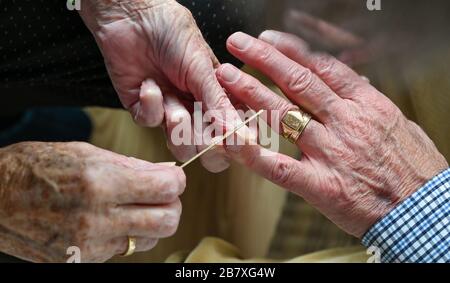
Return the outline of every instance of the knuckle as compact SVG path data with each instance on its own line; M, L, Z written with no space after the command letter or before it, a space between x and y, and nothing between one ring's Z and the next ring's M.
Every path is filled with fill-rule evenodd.
M288 187L290 182L291 182L292 171L291 164L289 164L286 160L279 158L277 158L270 173L271 179L276 183L280 184L280 185Z
M222 93L217 94L219 95L213 96L215 97L214 104L216 109L227 109L230 105L230 103L228 97Z
M256 53L256 57L258 62L268 62L271 60L273 53L273 48L267 47L265 46L259 42L257 42L254 46L254 52Z
M82 204L88 207L92 206L96 201L99 201L99 195L102 195L102 190L106 190L103 186L99 186L94 176L96 175L95 172L91 172L87 168L86 171L82 177L79 185L78 186L78 192L76 196Z
M314 81L313 73L308 69L301 69L297 66L293 65L295 66L290 67L288 71L288 76L285 78L289 81L287 81L287 86L289 91L296 94L305 94L309 90L312 85Z
M277 111L277 120L280 120L280 123L283 116L284 118L286 114L295 107L291 104L287 103L285 100L281 99L278 99L271 102L270 105L269 109L272 109ZM274 115L274 113L271 114Z
M316 56L316 71L318 75L322 77L327 78L331 77L337 68L337 61L331 55L325 54L320 54Z
M182 13L184 16L185 17L188 19L193 19L193 15L191 11L187 8L183 6L181 8Z
M193 16L190 10L187 8L181 5L180 5L175 9L171 9L171 12L175 19L183 23L190 22L193 17Z
M180 211L177 209L172 209L166 212L165 212L156 225L155 229L160 233L162 237L169 237L175 234L178 228L179 221L180 217Z
M245 95L250 96L254 96L257 91L258 91L258 87L249 80L247 79L246 81L245 79L242 90L244 94Z
M159 225L159 218L157 217L150 217L149 215L143 214L141 215L131 215L125 219L124 218L122 224L126 229L128 231L133 231L145 229L152 230L158 229Z
M161 200L166 203L170 203L178 199L181 189L176 186L169 186L162 190L161 195L162 193Z
M89 151L96 149L95 148L94 146L88 143L84 142L70 142L69 145L80 150L84 150Z
M178 198L184 191L186 184L186 178L184 174L177 174L176 177L172 176L171 178L166 178L162 180L161 189L160 191L162 196L161 197L165 202L170 203L176 201Z

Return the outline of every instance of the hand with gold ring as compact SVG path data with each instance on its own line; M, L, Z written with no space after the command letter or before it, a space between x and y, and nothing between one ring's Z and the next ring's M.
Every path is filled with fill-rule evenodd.
M420 127L408 120L391 101L347 66L331 56L312 52L301 38L280 32L266 31L260 35L259 40L242 33L236 33L229 38L227 44L228 50L241 61L261 71L279 86L288 99L281 98L255 79L229 64L222 65L217 71L217 76L221 84L230 94L254 110L275 110L280 112L283 120L279 129L292 131L288 134L303 153L302 158L298 160L278 153L268 154L266 149L256 145L232 146L226 148L232 157L266 178L302 197L348 233L360 238L374 224L433 177L448 167L448 163ZM304 118L311 114L312 119Z
M151 250L159 240L173 235L178 227L182 208L179 198L186 186L186 177L182 169L172 164L159 163L155 164L107 151L85 143L50 143L26 142L0 148L0 217L0 251L7 254L32 262L65 262L71 257L67 254L70 247L80 248L80 262L103 262L114 256Z

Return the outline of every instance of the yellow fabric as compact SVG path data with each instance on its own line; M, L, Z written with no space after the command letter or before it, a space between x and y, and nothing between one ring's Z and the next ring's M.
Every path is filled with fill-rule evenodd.
M275 263L279 262L290 263L366 263L369 257L366 253L365 249L359 246L344 248L339 248L322 251L302 256L287 260L274 260L262 258L245 259L236 247L220 239L214 238L205 238L191 253L183 252L179 252L172 255L165 261L169 263L231 263Z

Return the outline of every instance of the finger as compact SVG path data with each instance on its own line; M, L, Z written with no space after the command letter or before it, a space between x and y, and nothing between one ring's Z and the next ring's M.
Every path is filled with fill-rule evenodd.
M304 12L297 10L290 10L285 17L285 23L289 29L303 37L309 42L313 42L318 45L323 47L328 50L339 50L358 47L364 43L363 39L339 27L321 19L312 16Z
M218 145L200 157L200 162L209 172L214 173L219 173L224 171L230 167L229 161L226 155L226 152L222 145ZM204 144L197 146L199 153L205 149L210 145ZM212 140L210 144L218 139L222 138L220 135Z
M240 32L234 34L228 39L227 44L229 51L241 60L253 67L260 70L268 76L277 84L290 100L315 116L319 121L326 122L341 114L336 110L343 102L328 86L308 69L290 59L277 50L271 45Z
M165 129L167 137L167 143L170 150L177 160L184 162L188 161L191 158L198 152L194 143L194 137L192 134L192 122L191 115L177 97L171 94L166 94L164 97L164 104L166 124Z
M197 101L201 101L207 110L216 110L218 115L215 118L215 123L223 126L224 129L228 129L229 125L233 125L237 121L241 122L239 116L217 80L213 63L210 56L210 51L208 51L207 44L202 38L196 47L197 50L193 50L192 61L187 71L186 82L189 92L193 94Z
M280 122L287 112L296 108L296 106L274 93L255 78L241 71L229 64L224 64L217 70L217 76L222 85L228 92L236 97L251 108L257 111L266 109L268 113L266 121L276 132L280 133L281 127ZM323 146L329 138L326 130L323 125L312 119L298 140L297 144L301 150L308 154L318 147ZM277 114L278 117L272 117L272 114ZM273 125L274 122L280 124Z
M179 100L175 96L169 95L165 95L166 121L166 125L168 140L168 144L169 148L176 158L182 162L186 162L209 145L212 137L207 138L202 130L197 131L193 128L190 114ZM226 157L226 153L224 149L220 147L216 147L205 154L201 156L200 160L203 166L209 171L213 173L218 173L227 169L230 165ZM202 129L205 129L208 125L202 118ZM200 141L195 144L195 140ZM202 136L196 136L196 134L200 135Z
M178 226L182 208L181 207L181 202L178 200L170 204L161 206L140 206L134 205L118 207L112 214L111 218L116 219L115 235L118 237L123 236L133 236L151 238L164 238L172 236L176 231Z
M109 244L112 248L113 246L113 251L112 251L114 255L122 255L126 253L128 251L129 247L129 240L128 236L124 236L126 237L118 237L111 240ZM158 241L157 239L151 238L140 237L136 237L136 247L135 252L144 252L148 251L152 249L157 245Z
M95 171L96 176L91 176L98 193L102 197L102 201L108 201L117 205L140 204L165 204L170 203L177 199L184 191L186 184L186 177L182 169L176 166L172 166L164 164L152 164L144 165L140 162L136 163L136 168L129 168L122 166L118 166L111 170L109 168L107 173L109 177L101 184L94 183L98 178L98 172Z
M310 51L307 44L302 40L296 36L280 32L268 30L262 33L259 38L264 41L272 45L284 54L296 62L310 69L318 76L337 94L342 98L351 99L357 99L360 92L357 90L367 89L368 85L359 75L346 65L333 57L325 54L315 54Z
M282 187L303 197L307 197L314 192L313 188L317 187L320 181L320 173L315 170L314 166L305 158L299 161L282 154L272 152L257 145L245 144L247 145L227 147L227 151L233 159L265 178Z
M231 130L236 121L241 122L239 116L229 100L227 96L217 80L215 73L214 65L209 51L207 47L207 43L200 37L196 45L189 46L188 52L190 63L185 65L189 67L185 70L185 83L187 87L187 91L193 95L197 101L201 101L205 107L205 111L209 111L214 110L216 114L214 118L214 124L226 131ZM226 157L214 160L207 157L202 157L203 164L205 164L208 171L217 172L221 171L227 168Z
M220 124L214 124L208 123L208 118L214 119L214 113L208 112L202 119L202 125L201 129L195 128L194 133L198 152L201 152L223 136L223 129ZM227 158L226 153L222 145L218 145L201 156L200 159L201 164L209 171L213 173L218 173L223 171L227 169L230 165ZM219 135L216 137L213 135Z
M142 83L139 96L139 101L134 104L130 109L132 115L134 119L139 125L149 127L154 127L159 126L163 122L164 116L163 98L162 93L159 87L154 80L148 79Z

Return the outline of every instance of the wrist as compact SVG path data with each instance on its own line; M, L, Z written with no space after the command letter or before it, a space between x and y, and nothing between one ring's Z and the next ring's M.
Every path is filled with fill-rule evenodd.
M139 0L135 1L127 0L90 0L80 9L79 13L82 18L89 29L94 33L103 26L110 23L132 17L142 10L149 9L165 4L177 1L173 0Z
M385 144L389 146L384 148L385 156L377 167L376 174L370 178L378 181L378 188L372 190L374 194L372 196L377 202L373 205L369 206L367 229L365 232L376 223L388 215L389 213L408 199L415 193L423 188L427 182L448 168L448 164L446 160L443 156L437 149L434 144L426 135L419 126L408 120L401 118L388 137Z

